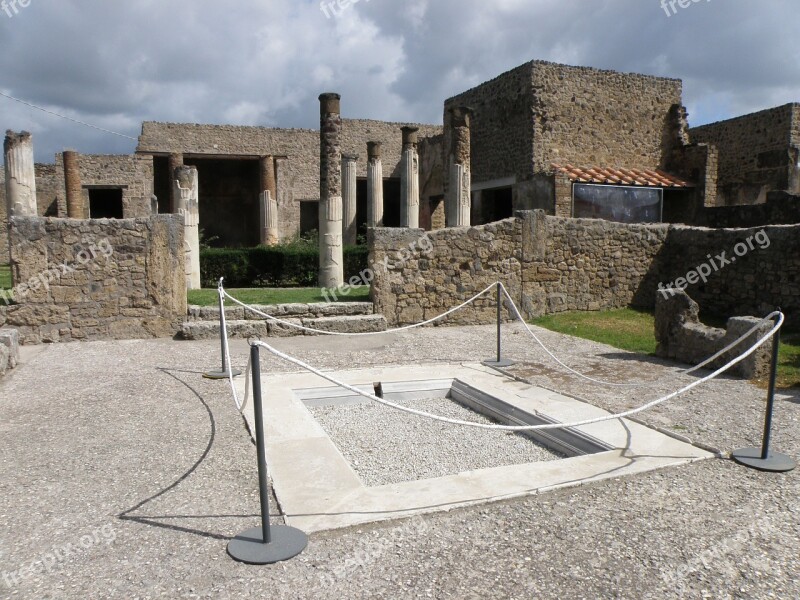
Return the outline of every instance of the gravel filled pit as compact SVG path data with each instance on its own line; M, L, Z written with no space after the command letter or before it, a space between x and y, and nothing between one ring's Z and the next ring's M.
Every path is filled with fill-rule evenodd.
M314 407L309 409L351 465L364 484L372 487L458 474L464 471L562 459L564 455L522 435L501 431L494 431L449 424L413 415L372 403L362 404ZM480 423L496 422L449 399L431 398L396 402L404 406L450 418Z

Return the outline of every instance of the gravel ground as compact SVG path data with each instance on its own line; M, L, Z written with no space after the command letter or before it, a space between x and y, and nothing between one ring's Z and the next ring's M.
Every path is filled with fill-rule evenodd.
M0 597L41 598L487 598L800 598L800 472L765 474L719 459L498 503L428 515L422 518L313 535L308 549L293 561L270 567L250 567L233 562L224 552L228 538L259 522L254 450L224 382L203 381L199 373L218 364L218 343L159 340L56 345L40 348L0 384ZM361 340L308 338L275 340L275 346L325 368L432 362L472 362L493 355L493 327L441 328ZM759 442L765 394L761 388L737 380L719 380L642 415L649 422L726 451ZM611 411L638 405L692 378L680 376L651 390L623 392L595 387L561 375L518 327L506 328L505 352L520 362L514 373L541 385L584 398ZM594 375L615 379L654 379L678 372L676 365L543 331L541 337L572 365ZM800 392L783 393L776 405L774 447L793 456L800 454ZM236 340L231 347L237 367L246 364L247 345ZM286 371L286 365L267 358L263 371Z
M461 472L486 468L555 460L566 457L523 435L477 429L465 429L372 404L358 404L343 406L327 406L310 409L366 486L379 486L457 474ZM446 398L396 402L406 407L454 419L486 424L497 422Z

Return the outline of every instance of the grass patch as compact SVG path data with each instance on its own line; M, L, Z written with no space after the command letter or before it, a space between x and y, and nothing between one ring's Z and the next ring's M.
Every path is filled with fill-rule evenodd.
M534 324L550 330L606 344L628 351L653 355L657 346L654 334L654 316L648 312L629 309L619 309L599 312L571 312L544 316L533 321Z
M268 305L292 303L310 303L325 302L331 300L332 296L326 299L319 288L242 288L240 289L226 289L228 293L238 300L247 304ZM188 301L190 305L209 306L218 305L218 294L217 289L211 289L189 290L188 295ZM370 286L360 286L352 289L349 295L345 296L337 294L339 301L346 302L369 302Z
M531 322L534 324L550 330L602 343L624 350L646 354L654 354L656 346L654 331L654 315L650 312L631 309L620 309L597 312L572 312L545 316ZM800 334L783 334L781 342L778 371L778 386L782 388L800 387ZM706 324L724 327L724 321L714 319L712 323L705 319Z
M0 265L0 289L7 290L12 289L13 285L11 270L10 265Z

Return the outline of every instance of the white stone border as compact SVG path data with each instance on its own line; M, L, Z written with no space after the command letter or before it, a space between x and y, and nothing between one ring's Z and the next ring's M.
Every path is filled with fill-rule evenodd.
M710 453L628 420L609 421L576 428L612 446L616 450L553 461L499 467L463 472L455 475L377 487L366 487L294 390L329 387L328 382L308 373L270 375L264 372L262 379L268 464L276 495L288 523L309 533L398 518L539 493L554 489L638 473L714 457ZM440 365L376 368L339 372L336 377L354 385L449 378L455 378L528 412L539 412L562 422L605 416L608 412L570 397L516 381L482 365ZM253 414L251 401L245 409L245 417L253 432ZM244 379L235 381L239 392L244 393Z

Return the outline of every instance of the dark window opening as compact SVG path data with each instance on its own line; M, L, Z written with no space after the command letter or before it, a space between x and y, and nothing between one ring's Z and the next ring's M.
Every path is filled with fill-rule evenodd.
M171 212L170 199L172 182L169 173L169 161L168 157L160 156L153 156L154 178L154 193L158 199L158 210L160 214L167 214Z
M392 179L384 179L383 185L384 201L384 227L400 227L401 219L401 182L397 177Z
M367 202L368 190L367 179L358 179L356 188L357 208L356 216L357 230L357 241L361 241L365 242L367 229Z
M474 196L481 198L479 202L473 202L472 219L472 225L481 225L496 222L513 216L513 190L511 187L484 190Z
M123 219L123 191L120 187L115 189L89 189L90 217L93 219Z
M300 235L304 236L312 232L319 230L319 201L300 201Z
M223 247L254 247L259 245L260 241L259 221L260 169L259 161L254 159L210 159L185 157L184 163L188 166L194 166L198 169L200 227L203 237L207 240L212 240L211 245Z

